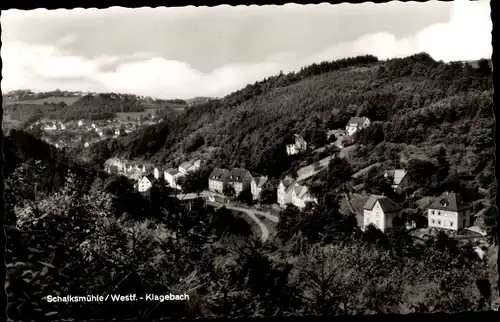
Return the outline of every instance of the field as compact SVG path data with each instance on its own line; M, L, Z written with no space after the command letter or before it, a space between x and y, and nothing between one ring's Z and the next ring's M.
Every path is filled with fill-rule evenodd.
M31 100L15 101L8 101L8 99L5 103L6 105L11 104L37 104L39 105L45 103L53 103L57 104L58 103L63 102L67 105L71 105L79 99L81 98L79 97L72 97L56 96L47 97L47 98Z

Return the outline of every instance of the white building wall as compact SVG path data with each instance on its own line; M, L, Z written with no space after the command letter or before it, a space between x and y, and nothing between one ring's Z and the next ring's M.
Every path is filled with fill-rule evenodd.
M151 182L146 178L144 178L139 181L138 188L139 192L144 192L148 190L152 187Z
M210 179L209 182L209 190L213 192L217 192L221 194L223 193L223 182L218 180L214 180Z
M285 191L285 187L281 184L280 185L277 192L278 205L279 204L283 207L287 204L293 203L292 202L292 193L288 193Z
M296 148L295 144L291 144L286 146L288 156L289 155L293 155L298 153L297 149Z
M372 224L382 231L384 232L387 227L387 223L385 220L385 215L378 201L377 201L372 210L368 210L364 209L364 230L370 224ZM392 227L392 223L391 221L391 225Z
M446 229L457 231L460 229L470 226L470 209L468 209L459 213L455 212L442 210L428 209L428 226L431 227Z
M155 168L154 171L154 177L157 179L159 179L160 175L160 170L157 168Z

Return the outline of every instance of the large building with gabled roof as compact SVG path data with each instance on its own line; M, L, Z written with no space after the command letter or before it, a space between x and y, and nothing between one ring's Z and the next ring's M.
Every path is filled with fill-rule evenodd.
M431 227L452 230L457 231L471 225L471 219L472 207L470 204L463 201L459 194L451 192L445 192L428 206L428 226Z
M399 214L401 207L389 198L384 196L376 195L371 195L365 203L363 207L363 217L364 222L363 225L363 231L368 225L372 224L383 232L385 232L394 226L394 220Z

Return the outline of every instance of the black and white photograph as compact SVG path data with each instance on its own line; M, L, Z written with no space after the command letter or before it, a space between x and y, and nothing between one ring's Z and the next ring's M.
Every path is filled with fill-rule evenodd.
M189 319L397 315L496 311L500 307L495 162L491 4L489 0L320 4L185 7L1 10L3 171L5 213L7 318L11 321L158 321L166 319Z

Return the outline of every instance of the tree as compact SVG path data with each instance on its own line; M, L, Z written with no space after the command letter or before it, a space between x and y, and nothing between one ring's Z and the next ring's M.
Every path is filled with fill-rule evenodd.
M237 200L239 201L247 204L250 205L254 204L253 196L250 189L245 189L237 196Z
M179 179L179 183L184 193L195 193L199 194L207 188L208 178L211 171L207 167L203 167L198 170L190 173Z
M276 227L277 231L277 235L282 242L286 242L299 231L300 231L302 222L302 216L298 208L293 206L289 206L280 212L280 219Z
M233 186L228 184L224 186L223 193L227 198L232 199L235 197L236 197L236 192Z
M365 185L365 189L370 193L378 195L384 195L390 197L388 198L393 198L395 194L392 185L391 178L385 177L385 171L381 168L375 168L370 171L366 176Z
M215 233L218 238L222 237L225 233L230 234L239 235L245 237L249 237L252 233L251 227L248 222L243 219L241 214L237 215L232 211L224 207L217 209L217 211L211 216L211 220L209 226Z
M261 204L266 204L268 205L273 204L277 202L277 193L276 189L264 189L261 193L259 197L259 200Z
M320 147L325 145L328 141L327 132L322 129L315 129L312 136L312 142L316 147Z

